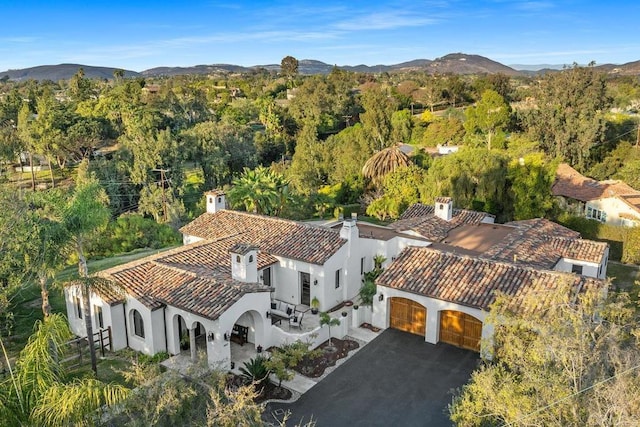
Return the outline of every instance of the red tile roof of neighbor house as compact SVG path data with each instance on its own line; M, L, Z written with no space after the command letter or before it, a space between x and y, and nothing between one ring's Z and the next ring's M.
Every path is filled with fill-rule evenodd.
M403 231L411 230L428 239L436 241L441 241L445 239L450 231L462 225L469 224L477 224L487 217L492 218L490 214L462 209L453 209L452 219L447 221L438 217L434 214L435 210L435 206L416 203L409 207L401 216L399 220L389 226L396 230Z
M612 197L618 197L630 206L640 212L640 191L636 190L625 183L617 180L598 181L584 176L567 164L560 164L556 173L556 180L551 188L553 196L560 196L570 198L584 202Z
M318 265L322 265L346 243L338 231L323 227L311 225L283 219L229 210L222 210L215 213L205 213L179 230L184 234L209 240L213 240L235 236L241 237L243 242L257 246L262 251L274 255Z
M233 279L231 275L231 261L229 250L242 242L237 236L225 239L198 242L100 272L99 275L115 282L126 290L128 294L152 310L160 308L165 305L170 305L214 320L246 294L256 292L270 292L268 287L255 283L246 283ZM278 261L270 255L259 252L257 259L259 270ZM121 301L115 294L97 291L108 304L114 304Z
M474 308L488 310L499 292L516 298L511 306L517 310L525 295L533 292L541 295L541 305L544 301L544 292L553 289L562 283L570 283L574 289L579 291L589 286L606 287L606 281L573 274L525 267L508 263L451 253L426 247L407 247L395 260L376 280L376 284Z

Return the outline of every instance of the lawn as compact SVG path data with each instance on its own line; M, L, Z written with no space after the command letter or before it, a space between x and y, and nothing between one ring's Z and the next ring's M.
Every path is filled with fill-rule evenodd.
M635 284L637 280L640 281L640 266L629 264L623 264L615 262L610 262L607 268L607 277L611 278L613 284L616 290L621 290L629 292L632 296L633 299L637 299L638 295L639 286Z

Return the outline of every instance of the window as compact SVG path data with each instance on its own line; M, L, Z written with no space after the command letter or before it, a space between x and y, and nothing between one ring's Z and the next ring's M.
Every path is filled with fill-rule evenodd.
M94 305L94 311L96 320L96 324L100 329L104 329L103 315L102 311L102 307L98 305Z
M76 315L76 316L78 319L82 319L82 306L81 302L80 297L76 296L73 297L75 307Z
M341 269L337 269L335 273L335 287L337 290L340 286L340 281Z
M217 202L220 203L221 203L222 200L221 197L218 197Z
M133 310L133 314L134 334L137 336L143 338L145 337L144 328L144 324L143 319L141 315L137 310Z
M241 258L240 255L236 255L236 263L240 263L241 262Z
M603 211L593 208L589 206L590 207L587 207L586 217L590 219L593 219L602 222L606 222L606 213Z
M360 274L363 275L364 275L365 258L366 257L362 257L360 261Z
M577 265L573 264L572 267L572 273L578 274L581 275L583 274L583 266L581 265Z
M249 255L249 261L247 262L252 263L253 261L253 255Z
M213 198L211 197L208 198L210 204L213 203Z
M268 267L264 269L262 273L263 284L266 286L270 287L272 286L271 277L271 267Z

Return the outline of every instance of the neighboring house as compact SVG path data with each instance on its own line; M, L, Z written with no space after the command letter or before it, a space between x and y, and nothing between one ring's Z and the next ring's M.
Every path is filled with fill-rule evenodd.
M354 326L359 325L361 313L367 313L365 320L381 328L392 327L421 335L430 343L442 341L479 351L480 336L490 337L492 331L483 322L496 291L519 295L552 287L561 280L567 280L577 286L603 286L608 256L608 245L580 239L577 233L542 218L495 225L493 215L454 208L451 198L437 198L434 206L416 204L409 208L398 222L386 227L360 222L355 217L323 225L315 225L226 209L225 193L213 191L206 194L207 212L182 228L185 246L103 271L100 275L121 285L127 291L125 300L103 288L90 295L96 329L111 327L114 349L129 347L151 355L163 351L176 355L187 348L195 360L196 349L205 350L210 365L228 369L234 357L230 339L249 344L257 350L299 339L309 340L316 346L328 338L327 328L295 331L281 326L282 317L307 311L316 297L323 312L357 298L365 273L373 269L375 255L386 257L385 272L378 278L373 307L350 311ZM77 335L84 335L81 299L77 287L65 290L70 326ZM335 337L347 334L349 318L331 330Z
M640 192L621 181L614 180L598 181L585 177L567 164L560 164L556 174L556 180L552 187L552 194L558 198L561 207L571 213L612 225L627 226L635 226L640 225Z

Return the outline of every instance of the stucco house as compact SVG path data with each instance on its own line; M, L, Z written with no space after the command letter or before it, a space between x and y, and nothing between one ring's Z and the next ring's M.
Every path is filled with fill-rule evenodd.
M559 280L568 280L576 286L604 286L608 254L607 244L584 240L575 232L544 219L494 224L494 217L485 213L453 208L451 198L437 198L434 205L415 204L390 226L379 226L359 221L354 217L322 224L312 224L228 210L223 191L205 193L207 212L182 228L185 243L181 247L103 271L100 275L117 283L126 291L126 298L120 297L104 287L91 294L91 310L96 328L111 328L114 349L128 347L150 354L165 351L173 355L185 352L195 358L196 350L205 351L210 365L228 369L234 359L234 345L248 345L255 350L299 339L308 340L315 346L328 339L328 331L314 322L308 308L316 298L321 310L326 311L348 300L356 301L365 273L373 269L375 255L385 257L384 272L377 280L377 292L372 306L349 311L348 317L336 316L342 320L340 326L331 329L332 336L343 337L351 326L356 327L365 320L380 328L392 327L421 335L429 343L445 342L476 350L480 350L480 338L491 336L491 328L483 323L496 291L517 295L552 287ZM82 301L76 287L65 290L69 322L74 333L83 337ZM293 328L303 317L306 328Z
M617 180L597 181L584 176L567 164L560 164L556 173L556 179L552 187L552 194L557 197L561 207L571 213L612 225L623 226L635 226L640 225L640 192L621 181Z

